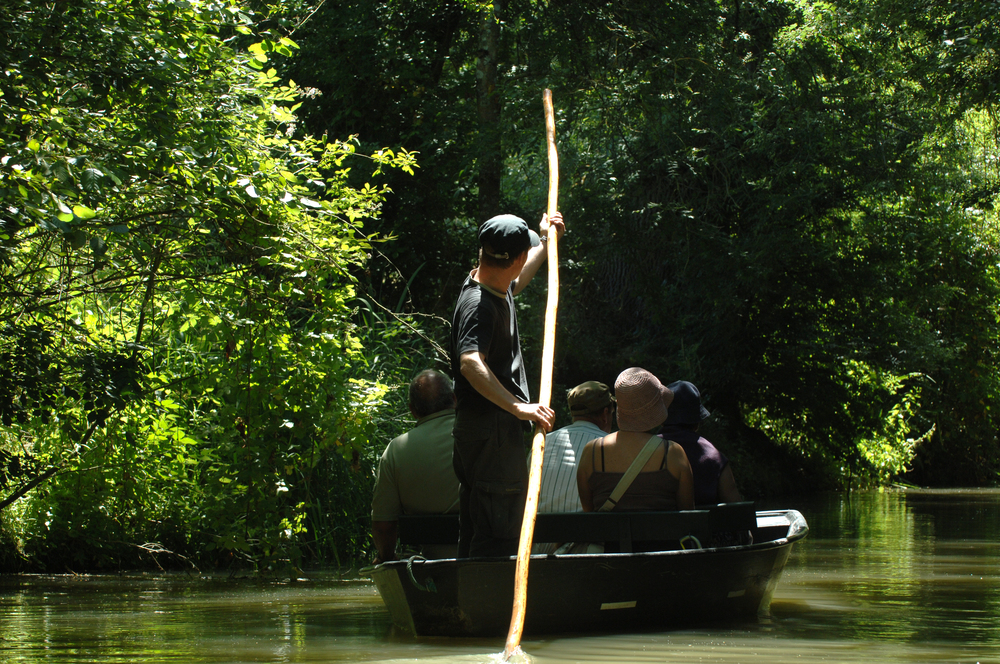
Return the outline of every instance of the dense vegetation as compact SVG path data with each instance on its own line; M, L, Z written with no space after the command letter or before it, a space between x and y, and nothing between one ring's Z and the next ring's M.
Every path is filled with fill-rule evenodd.
M353 562L365 557L372 466L386 440L405 428L402 385L425 366L445 367L443 346L454 292L474 257L476 224L500 209L538 219L547 183L540 92L549 86L557 103L565 237L555 391L593 377L611 383L630 364L699 384L712 410L711 436L733 458L743 490L751 496L902 481L929 484L995 484L998 478L998 258L1000 3L692 0L685 3L431 0L306 2L71 0L49 3L13 0L0 7L0 504L4 568L84 569L159 564L266 569ZM525 354L538 359L543 288L536 284L520 298Z

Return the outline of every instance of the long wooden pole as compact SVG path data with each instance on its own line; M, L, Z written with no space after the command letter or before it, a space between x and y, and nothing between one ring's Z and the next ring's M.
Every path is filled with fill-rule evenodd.
M532 441L532 451L526 502L520 535L516 567L513 611L503 658L506 662L519 648L525 616L528 571L541 479L541 472L545 441L545 432L536 425ZM550 224L547 229L548 288L544 335L539 403L549 407L551 400L556 320L559 286L558 271L558 240L555 227ZM558 211L558 156L555 143L555 125L551 91L546 88L543 93L543 103L545 114L549 169L549 183L547 213L550 217Z

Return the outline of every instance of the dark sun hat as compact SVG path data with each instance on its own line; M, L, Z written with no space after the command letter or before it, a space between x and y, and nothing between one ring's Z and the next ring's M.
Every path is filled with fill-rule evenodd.
M672 392L666 387L650 372L640 368L634 367L625 370L617 378L615 384L618 423L620 430L642 432L649 431L661 425L668 418L668 408L673 398Z
M710 416L710 412L701 404L700 392L695 385L687 381L676 381L667 386L673 393L674 397L665 423L669 425L696 425Z
M493 217L482 224L478 232L478 239L484 253L496 259L503 260L515 258L531 247L538 246L540 242L539 236L529 228L524 220L514 215L505 214Z

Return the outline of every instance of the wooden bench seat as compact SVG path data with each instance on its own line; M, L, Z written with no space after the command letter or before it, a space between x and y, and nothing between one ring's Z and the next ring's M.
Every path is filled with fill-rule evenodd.
M633 552L638 542L678 540L691 534L704 543L709 542L714 534L724 532L753 531L756 527L756 513L753 502L740 502L701 507L695 510L659 512L611 512L541 513L537 515L534 534L534 543L591 542L618 542L620 552ZM442 515L402 515L399 520L398 533L399 541L405 545L453 544L458 540L458 514Z

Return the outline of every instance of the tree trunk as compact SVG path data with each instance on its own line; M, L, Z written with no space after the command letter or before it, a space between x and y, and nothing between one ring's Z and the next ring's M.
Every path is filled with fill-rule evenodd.
M499 17L502 13L502 1L494 0L492 12L484 12L480 38L480 46L477 67L477 90L479 125L478 155L479 165L478 181L480 223L499 213L502 166L500 119L501 110L500 97L497 90L497 66L500 31Z

